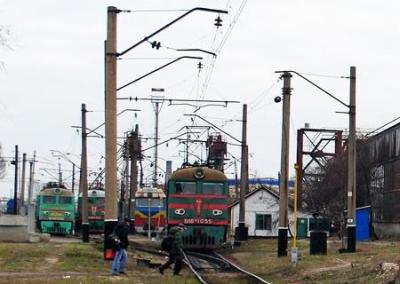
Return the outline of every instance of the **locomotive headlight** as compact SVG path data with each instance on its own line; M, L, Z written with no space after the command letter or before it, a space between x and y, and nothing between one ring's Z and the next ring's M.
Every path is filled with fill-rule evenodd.
M175 214L180 215L184 215L185 213L185 209L181 208L183 209L177 209L175 210Z
M101 214L104 215L105 215L105 211L102 211Z
M223 214L222 210L214 209L212 212L214 216L218 216Z
M47 211L42 212L46 215L48 215L50 213Z
M65 212L65 214L64 212L65 216L70 216L72 214L69 212Z

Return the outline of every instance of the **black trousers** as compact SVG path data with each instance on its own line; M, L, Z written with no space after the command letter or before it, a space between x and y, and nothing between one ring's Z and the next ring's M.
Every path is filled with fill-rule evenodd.
M169 260L159 268L163 271L166 269L172 264L175 263L174 268L174 275L179 275L180 272L182 268L182 264L183 256L180 254L171 254L170 252L169 256Z

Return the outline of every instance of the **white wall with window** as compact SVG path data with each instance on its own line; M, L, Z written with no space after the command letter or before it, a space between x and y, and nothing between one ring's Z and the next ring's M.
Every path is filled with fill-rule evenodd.
M248 235L258 237L278 237L279 217L279 196L274 192L264 187L260 187L247 195L245 201L245 222L248 229ZM239 202L235 202L230 208L231 220L231 232L234 233L234 228L238 226L239 222ZM289 217L289 226L292 233L293 231L293 211L290 207L288 211ZM298 212L298 218L312 218L312 215L304 212Z

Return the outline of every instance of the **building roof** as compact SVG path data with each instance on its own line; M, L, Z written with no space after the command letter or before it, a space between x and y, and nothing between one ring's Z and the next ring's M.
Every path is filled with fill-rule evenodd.
M270 189L262 185L249 193L245 196L245 200L246 199L251 196L258 192L262 191L262 190L266 191L278 200L279 200L279 195L277 193ZM240 199L237 199L237 200L229 205L229 207L232 207L240 203Z

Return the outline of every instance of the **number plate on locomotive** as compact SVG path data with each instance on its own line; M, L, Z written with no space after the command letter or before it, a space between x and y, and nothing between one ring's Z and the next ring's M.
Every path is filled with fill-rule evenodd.
M190 218L192 219L184 219L184 224L202 224L200 225L207 224L212 224L213 222L213 220L211 219L196 219Z

